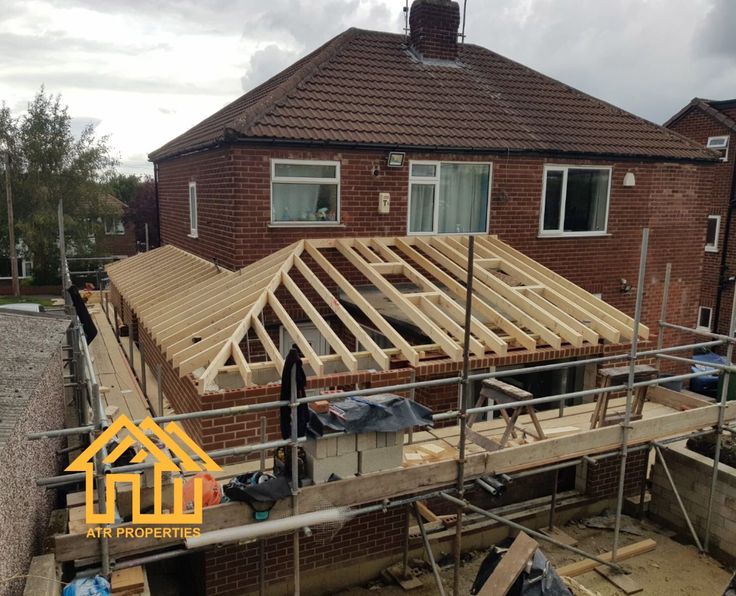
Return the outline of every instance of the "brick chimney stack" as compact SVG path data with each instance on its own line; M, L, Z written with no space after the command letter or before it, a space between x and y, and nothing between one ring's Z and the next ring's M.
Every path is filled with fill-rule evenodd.
M460 9L457 2L449 0L413 0L409 17L410 39L413 49L424 58L443 60L456 60L458 52L458 30L460 22Z

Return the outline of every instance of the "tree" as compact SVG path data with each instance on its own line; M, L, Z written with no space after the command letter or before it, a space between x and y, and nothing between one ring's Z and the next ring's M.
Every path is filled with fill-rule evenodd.
M101 218L110 211L101 200L102 185L108 180L116 163L110 152L107 137L97 137L92 126L86 127L76 139L71 130L71 118L59 95L47 94L43 86L28 106L27 112L15 118L4 103L0 107L0 137L6 141L10 151L14 206L17 236L27 248L33 261L35 283L42 284L58 283L59 258L57 209L59 200L63 200L65 233L67 253L85 256L91 253L94 237L101 226ZM1 249L7 257L7 230L5 214L0 219L4 241ZM0 188L0 206L5 204L5 190Z
M158 210L156 196L155 184L152 178L147 177L140 181L135 193L128 206L128 209L124 218L125 223L134 223L136 232L136 239L139 247L145 246L145 225L148 224L149 242L150 249L160 246L158 222Z
M128 174L116 173L109 178L108 184L110 193L119 199L127 205L131 202L142 182L140 177L134 174Z

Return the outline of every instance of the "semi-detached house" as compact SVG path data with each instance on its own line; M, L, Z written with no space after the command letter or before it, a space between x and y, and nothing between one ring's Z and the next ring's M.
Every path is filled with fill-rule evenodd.
M177 413L279 400L282 357L293 338L304 352L309 390L322 392L446 378L460 371L465 269L463 259L469 233L481 236L473 309L470 369L480 370L626 353L632 336L634 301L642 227L651 228L643 321L656 334L666 263L673 263L667 320L690 325L700 299L707 200L718 155L702 145L589 96L486 49L458 41L459 6L448 0L416 0L411 6L409 35L350 29L151 154L157 178L162 248L109 267L113 308L121 313L149 366L161 369L163 391ZM400 553L406 512L390 512L350 523L327 542L302 541L300 571L315 593L369 577ZM235 544L194 554L189 568L198 570L206 593L237 594L255 590L261 569L270 593L287 593L293 568L290 537L269 537L266 567L260 567L257 544ZM188 433L207 451L251 446L261 434L258 411L232 417L184 421ZM579 364L568 370L509 378L538 397L595 385L597 368ZM560 474L559 487L602 500L616 495L618 460L587 470L572 467ZM417 387L414 398L441 413L458 406L457 386ZM414 490L365 478L358 502L369 503ZM641 451L627 464L626 493L638 492L646 472L646 453ZM515 502L546 494L550 481L535 479L510 498ZM267 412L267 439L281 437L274 410ZM352 478L331 487L336 506ZM405 478L398 468L390 478Z
M669 320L691 324L699 301L706 207L715 155L702 145L581 92L485 48L458 41L458 3L441 0L418 0L411 6L409 35L350 29L150 154L157 173L162 240L231 269L241 268L301 238L442 234L493 234L615 306L632 314L642 227L651 228L645 322L655 328L666 261L673 262Z

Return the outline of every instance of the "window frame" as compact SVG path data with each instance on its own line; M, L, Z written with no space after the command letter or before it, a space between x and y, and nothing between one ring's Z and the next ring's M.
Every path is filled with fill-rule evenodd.
M696 324L696 329L704 331L712 331L713 317L713 308L701 305L698 308ZM700 326L701 316L701 311L706 310L710 311L708 319L708 326Z
M707 215L707 219L708 223L711 219L716 219L715 241L712 245L707 242L707 226L706 229L706 237L705 252L714 253L719 252L719 238L720 230L721 216L716 214Z
M118 236L125 235L125 227L121 217L108 215L103 217L103 225L106 236ZM117 227L113 226L111 232L108 228L108 221L111 221L112 223L119 222L120 226L119 232Z
M196 181L190 181L188 185L188 203L189 211L190 231L188 236L195 239L198 238L198 202L197 185ZM192 199L192 190L194 191L193 200ZM194 205L194 209L192 209L192 204Z
M430 236L434 235L451 236L486 235L490 233L490 220L493 174L493 162L489 161L454 160L409 160L407 200L407 215L406 228L408 236ZM482 231L474 232L438 232L441 173L441 167L442 163L451 164L486 165L489 173L487 205L485 216L485 226ZM423 184L435 184L435 206L433 214L432 231L426 232L417 232L411 231L411 217L412 183ZM422 165L434 165L436 174L432 177L412 176L412 168L413 164Z
M609 235L608 230L608 222L610 210L613 170L613 166L599 166L568 164L545 164L543 168L543 174L538 236L546 238L575 237L597 237ZM593 170L608 171L608 182L604 222L604 229L599 231L564 232L564 218L566 203L568 173L569 169ZM563 171L562 192L560 207L560 219L557 230L544 230L544 219L546 207L547 173L550 171Z
M284 227L325 227L341 225L341 162L337 160L315 160L305 159L271 158L270 163L270 181L269 185L270 207L269 226ZM328 184L333 183L337 185L337 195L336 216L335 220L323 221L313 220L282 221L274 220L274 212L273 201L274 197L273 188L274 183L285 184ZM336 166L335 178L311 178L303 177L299 178L276 176L275 169L278 164L305 165L317 165Z
M719 159L723 162L727 162L730 145L730 135L717 135L713 136L709 136L706 143L706 148L716 151L723 151L723 156ZM711 142L715 140L719 140L721 139L725 139L725 144L719 148L718 146L712 147Z

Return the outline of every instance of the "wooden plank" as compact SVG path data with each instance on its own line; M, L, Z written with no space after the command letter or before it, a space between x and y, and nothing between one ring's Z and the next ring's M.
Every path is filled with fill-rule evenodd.
M652 551L656 548L656 542L651 539L647 539L619 548L617 552L617 561L625 560L644 553ZM584 560L566 565L555 570L560 576L575 577L596 569L601 563L590 559L584 559ZM610 551L597 556L602 560L607 561L612 561L612 554Z
M252 371L243 354L238 344L232 343L231 344L232 355L245 386L248 386L252 384Z
M419 361L417 352L375 309L319 251L311 242L306 242L306 248L307 252L349 298L391 343L400 350L403 356L414 366L418 365Z
M273 292L268 292L268 303L271 307L285 329L304 355L315 373L320 376L324 375L324 364L301 332L301 331L291 318L286 310L281 304Z
M686 394L669 389L660 385L661 386L648 386L646 395L648 400L654 402L662 404L677 410L683 410L701 407L711 405L710 401L696 397L695 394Z
M111 578L111 584L112 594L121 594L138 593L143 590L144 584L144 574L142 565L141 566L130 567L113 572Z
M549 269L494 237L489 236L476 239L483 243L490 246L507 261L515 263L532 271L544 285L573 300L613 327L619 329L625 339L630 340L632 336L633 319L624 313L592 295L562 276ZM646 340L649 336L649 330L645 325L640 325L640 336Z
M549 345L559 350L561 346L561 340L558 335L531 316L478 279L473 288L475 293L480 296L493 307L512 317L520 324L537 334ZM421 246L423 250L437 262L458 277L462 278L466 273L462 266L438 250L423 238L418 238L416 242ZM463 260L456 255L456 259Z
M279 372L283 371L284 365L284 360L278 348L274 343L267 331L261 322L258 316L254 316L251 321L251 325L264 348L264 350Z
M374 284L379 291L401 310L401 312L421 330L441 346L443 351L453 360L458 361L462 356L462 348L455 342L427 316L407 299L391 284L382 276L373 271L367 263L359 257L357 253L339 239L336 248L352 265Z
M509 549L503 556L501 560L478 592L478 596L505 596L519 576L538 547L538 543L524 532L520 532L517 536Z
M523 347L531 351L536 350L536 340L529 335L511 321L503 316L496 310L481 300L479 296L475 295L472 298L472 306L471 310L477 312L479 316L485 317L491 322L506 332ZM426 257L413 248L405 239L396 239L397 247L442 284L454 295L460 299L464 299L466 293L464 287L454 278L448 274Z
M308 267L301 258L295 258L295 264L296 268L330 308L333 312L355 337L365 349L369 351L375 361L382 370L388 370L390 367L390 360L388 356L346 310L336 297L335 298L327 288Z
M595 571L612 583L620 590L628 595L637 593L643 591L643 588L629 575L618 573L606 566L600 566L595 568Z
M418 301L426 315L430 317L434 322L447 331L461 344L464 340L464 329L452 318L447 313L441 309L428 298L422 298ZM470 351L478 357L485 357L485 347L472 334L472 328L469 340Z
M582 345L582 336L569 326L566 321L556 318L523 295L513 291L509 285L491 273L478 266L473 266L473 276L513 305L526 315L533 318L546 327L564 338L572 345L578 347ZM463 266L463 262L467 262L467 257L460 249L464 248L461 244L452 238L438 237L432 237L431 242L435 247L439 246L444 254L454 260L458 265Z
M55 558L53 553L33 557L30 564L26 577L25 586L23 593L24 596L58 596L61 592L61 584L59 580ZM2 578L6 581L10 578Z
M303 488L300 498L300 512L318 511L326 500L334 506L353 506L449 486L456 482L457 463L450 459L358 477ZM468 480L484 475L520 471L576 458L582 455L593 455L619 449L621 444L620 428L606 427L569 436L540 441L491 453L475 453L467 455L466 472ZM632 422L628 445L634 445L681 434L717 424L719 407L715 405ZM229 503L204 509L203 533L227 527L233 527L253 522L250 508L240 503ZM57 561L99 557L99 541L88 540L83 533L56 537ZM110 555L121 556L137 550L155 549L182 543L176 539L120 539L110 541ZM724 421L736 420L736 402L729 402L724 413ZM278 503L273 510L288 512L290 504L286 501L282 510ZM572 408L581 408L581 417L589 416L583 411L589 404ZM556 416L556 411L545 414Z
M317 328L320 333L340 357L348 370L354 372L358 370L358 362L351 352L340 339L300 289L290 276L286 273L282 273L282 282L284 286L292 295L310 320Z
M418 501L416 504L419 512L422 517L427 521L431 523L441 521L441 519L429 509L424 501Z
M517 291L525 290L539 290L542 298L555 305L576 320L580 321L587 320L591 321L592 330L610 341L616 343L620 341L620 331L607 323L592 312L581 307L578 302L567 297L544 285L540 278L528 269L518 265L511 261L504 258L500 260L500 270L525 282L525 286L513 289ZM482 242L476 242L476 249L479 254L495 254L491 248ZM536 293L527 291L527 296Z

